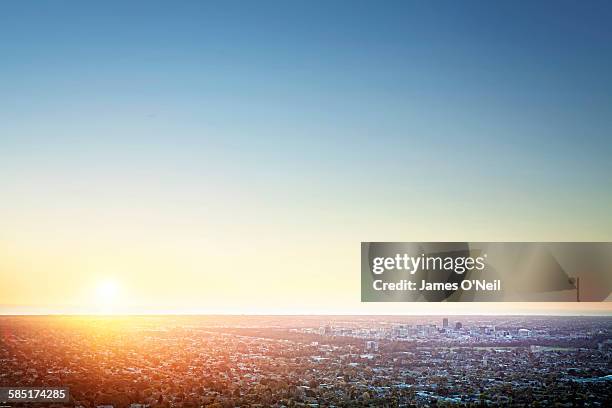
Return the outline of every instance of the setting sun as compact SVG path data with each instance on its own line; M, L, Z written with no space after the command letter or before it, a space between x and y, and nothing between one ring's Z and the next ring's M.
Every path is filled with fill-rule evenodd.
M117 282L113 280L106 280L99 283L98 284L95 291L95 297L97 305L107 311L114 306L116 306L119 300L120 288Z

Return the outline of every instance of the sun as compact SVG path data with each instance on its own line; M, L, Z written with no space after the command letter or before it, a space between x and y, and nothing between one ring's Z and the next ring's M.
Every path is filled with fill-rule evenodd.
M117 305L119 301L120 287L116 280L107 279L98 283L95 289L95 293L96 303L105 311L110 311L110 309Z

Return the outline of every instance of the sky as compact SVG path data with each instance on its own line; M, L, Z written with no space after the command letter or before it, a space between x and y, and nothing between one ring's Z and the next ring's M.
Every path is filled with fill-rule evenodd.
M612 313L612 304L361 304L360 299L360 241L612 241L612 27L612 3L603 1L403 1L113 2L1 1L0 6L0 313L88 313L104 310L140 313Z

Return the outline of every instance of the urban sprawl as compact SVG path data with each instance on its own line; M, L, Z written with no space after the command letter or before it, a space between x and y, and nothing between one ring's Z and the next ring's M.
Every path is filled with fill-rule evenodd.
M75 316L0 316L0 387L69 387L70 403L10 404L16 406L105 408L286 407L403 407L426 406L607 406L612 400L612 317L476 316L182 316L80 317Z

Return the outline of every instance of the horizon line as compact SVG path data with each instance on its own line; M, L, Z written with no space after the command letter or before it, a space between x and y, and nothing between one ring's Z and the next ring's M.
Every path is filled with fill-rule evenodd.
M0 317L163 317L180 317L184 316L199 317L220 317L224 316L231 317L288 317L292 316L309 317L317 317L321 316L334 317L350 317L354 316L375 317L398 317L453 316L494 317L498 316L509 317L612 317L612 313L567 313L557 314L535 313L461 313L439 314L410 314L388 313L321 313L312 314L296 313L113 313L109 314L99 313L22 313L18 314L12 313L0 313Z

